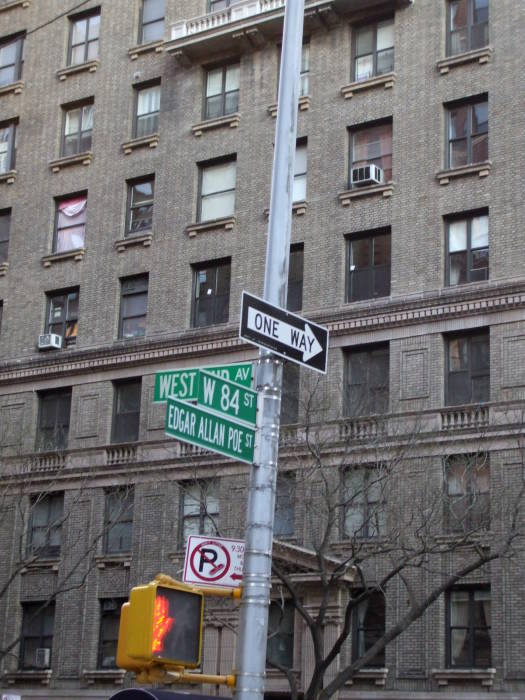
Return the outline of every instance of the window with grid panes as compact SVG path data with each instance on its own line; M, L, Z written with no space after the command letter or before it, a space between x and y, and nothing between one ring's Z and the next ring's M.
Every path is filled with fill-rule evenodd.
M147 307L148 293L148 275L141 275L132 277L121 279L121 300L120 317L119 338L128 339L139 338L145 336L146 330Z
M215 480L190 482L181 485L181 499L182 503L181 514L182 525L181 530L182 540L181 544L184 545L189 535L217 535L219 511L218 485Z
M132 235L152 230L152 223L154 196L154 176L147 176L149 177L128 182L128 205L126 235Z
M487 454L468 454L464 455L454 455L447 458L445 464L446 495L444 516L446 532L451 533L468 533L482 529L488 529L490 525L490 466Z
M383 230L378 232L351 238L347 238L347 261L348 259L346 301L351 302L378 297L390 296L391 268L391 234L389 230Z
M287 303L286 308L290 311L297 311L302 308L303 288L304 251L304 245L302 244L295 244L290 247L287 296Z
M240 66L238 62L209 69L206 75L206 87L204 111L204 119L211 119L238 112L239 94Z
M134 493L132 488L128 488L122 489L118 488L107 491L105 497L105 522L104 553L109 554L126 553L131 551L132 543L133 512L134 506Z
M141 392L141 378L117 382L114 385L114 407L112 433L112 443L136 442L139 438L140 416Z
M299 403L300 379L300 367L296 364L289 362L285 362L283 366L283 371L280 421L282 425L298 423Z
M359 604L352 613L352 660L355 661L363 656L385 633L385 596L379 591L373 593ZM372 667L381 668L385 666L385 649L365 664L365 667Z
M489 29L488 25L489 15L489 0L450 0L447 7L447 54L452 55L482 48L488 45L489 39Z
M489 220L487 212L473 215L448 219L446 223L447 241L447 256L446 275L447 285L457 285L471 282L487 280L489 275Z
M456 335L448 337L448 368L446 394L447 405L457 405L487 402L490 398L490 344L488 331L484 331L473 334Z
M286 668L293 668L294 634L294 625L295 611L293 603L289 600L283 601L270 601L268 620L267 661L267 666L273 662Z
M234 215L235 206L236 162L235 158L230 160L209 164L201 164L200 169L200 190L198 220L204 222Z
M460 588L450 591L447 596L446 615L446 665L450 668L489 668L492 662L491 643L491 596L490 587L482 587Z
M97 59L99 54L100 11L95 13L71 19L69 57L69 65L73 66L82 64Z
M135 88L135 101L136 105L134 123L133 136L137 138L145 137L158 132L158 125L160 105L161 85L159 83L151 85Z
M296 147L294 169L293 192L293 202L296 202L306 200L307 168L307 143L306 139L298 139Z
M345 470L343 474L343 490L344 498L343 521L343 534L344 538L365 537L375 537L385 533L385 506L383 492L384 480L379 470L369 467L358 467Z
M294 535L295 513L295 501L294 497L295 481L295 476L292 474L278 474L276 484L276 494L275 507L274 528L273 533L275 537L290 537Z
M76 343L78 326L79 294L79 288L58 293L48 293L47 298L47 316L46 320L45 333L54 333L62 337L62 347L70 346Z
M309 95L309 83L310 61L310 45L308 40L304 40L302 46L301 61L300 76L299 95L300 97Z
M44 602L22 603L23 612L21 644L20 648L19 667L23 670L36 670L44 668L50 668L54 629L54 621L55 607L54 602L44 606Z
M447 167L454 168L486 161L488 157L488 101L485 97L478 100L458 104L447 107L448 138Z
M242 1L243 0L208 0L208 12L214 12L220 10L225 9Z
M25 34L5 38L0 41L0 87L8 85L21 79L24 59L24 50Z
M62 147L62 156L69 156L92 150L92 137L94 106L93 101L82 105L64 108L64 129Z
M72 393L71 388L41 392L39 394L39 411L36 449L43 451L51 451L67 448L70 420L71 398Z
M345 387L344 408L345 416L353 417L387 413L389 404L389 345L383 345L358 347L345 353Z
M394 68L394 19L390 18L374 24L356 28L354 35L354 69L353 80L358 81L366 80L373 77L392 72Z
M349 183L352 187L351 173L352 169L371 164L375 165L383 170L385 183L391 181L392 177L392 121L381 124L370 126L361 127L351 130L351 149Z
M16 122L4 122L0 127L0 174L5 173L15 168L16 160L17 134L17 126Z
M141 44L163 39L164 35L165 0L142 0L139 35L139 43Z
M7 262L8 258L8 253L10 233L11 214L11 210L0 211L0 265Z
M80 195L73 198L61 199L56 201L55 229L53 253L59 253L66 252L84 247L85 227L86 223L87 201L87 195Z
M27 550L29 555L37 555L41 557L58 557L61 549L61 531L63 515L63 493L49 493L36 496L31 498L30 515L30 524L28 536Z
M231 261L228 259L214 263L210 263L194 268L194 292L192 322L193 327L199 327L228 322L229 308L231 265Z
M101 612L99 637L98 660L97 667L100 669L112 668L117 668L116 659L119 632L120 618L122 605L127 602L127 598L107 598L100 600L100 608Z

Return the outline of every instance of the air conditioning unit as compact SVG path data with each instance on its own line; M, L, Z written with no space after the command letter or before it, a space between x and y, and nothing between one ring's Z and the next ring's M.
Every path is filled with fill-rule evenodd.
M37 648L35 656L35 665L39 668L48 668L50 664L50 655L51 651L50 648Z
M384 173L382 169L373 164L363 166L352 169L352 186L366 186L384 183Z
M60 349L62 346L62 336L52 333L46 333L38 336L38 350Z

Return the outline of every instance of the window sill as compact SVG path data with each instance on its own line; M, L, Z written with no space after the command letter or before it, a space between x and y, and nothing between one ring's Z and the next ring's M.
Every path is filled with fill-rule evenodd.
M452 533L436 535L434 539L436 543L448 547L452 546L457 547L466 547L475 546L489 549L493 534L490 530L482 530L484 531L470 532L468 534L456 533Z
M13 0L7 3L0 6L0 13L17 7L28 8L30 5L30 0Z
M487 687L492 686L496 670L495 668L479 669L461 669L431 669L431 676L436 680L439 686L446 686L449 682L460 681L480 681L481 685Z
M89 685L100 682L111 682L116 685L122 685L125 677L126 671L122 669L108 669L88 670L84 669L82 672L82 679Z
M24 683L31 682L39 682L43 685L49 685L52 675L52 669L40 669L38 670L22 670L7 672L5 675L8 685L13 685L20 682Z
M292 214L299 216L305 215L309 203L305 200L301 200L296 202L293 202L292 207ZM270 210L267 207L264 211L264 216L268 219Z
M7 273L9 267L9 263L7 262L5 262L0 264L0 277L5 276Z
M447 169L440 171L435 175L441 185L448 185L451 179L459 178L477 174L481 177L485 177L489 175L492 165L491 161L485 161L480 163L463 166L457 168Z
M338 199L343 206L348 206L353 199L369 196L378 195L382 194L383 198L388 198L392 196L394 188L394 184L392 181L387 184L375 185L364 187L358 187L342 192L338 195Z
M54 253L50 255L42 257L41 261L44 267L51 267L53 263L61 262L65 260L69 260L72 259L77 262L82 260L86 252L86 248L79 248L73 250L60 253Z
M132 558L131 554L109 554L95 555L95 560L97 569L104 569L108 566L121 566L124 568L129 568L131 564Z
M130 154L133 150L138 149L144 147L156 148L158 144L160 136L158 132L150 135L142 137L135 138L121 144L125 155Z
M361 81L356 81L344 86L340 90L341 94L345 99L349 99L353 97L355 93L383 86L386 89L392 89L396 81L396 74L392 72L378 76L377 76Z
M311 98L308 94L304 96L300 96L298 100L298 109L300 112L309 110L311 106ZM274 103L267 107L267 112L272 118L276 118L277 114L278 104Z
M15 82L7 84L0 88L0 96L12 93L17 94L22 93L24 86L24 81L20 80Z
M15 170L9 170L5 172L0 174L0 183L12 184L16 181L17 171Z
M346 685L351 685L357 681L374 681L375 686L385 686L389 670L386 668L362 668L354 674L354 676L346 682Z
M115 241L114 246L116 250L120 253L125 251L129 247L142 244L145 248L151 246L153 236L152 232L148 232L148 233L136 235L130 235L122 239Z
M38 570L39 571L45 570L49 570L53 572L57 572L59 568L60 559L54 557L50 558L40 557L30 563L26 563L20 573L26 573L31 570L32 571Z
M212 230L220 229L229 230L233 230L236 220L235 215L230 217L225 217L204 222L192 223L185 228L185 231L189 237L194 237L198 234Z
M201 136L204 131L207 131L222 127L228 126L231 128L235 128L239 126L241 114L237 112L216 118L202 121L196 124L191 127L192 133L196 136Z
M93 154L90 150L82 153L61 157L49 162L48 166L54 173L58 173L60 169L74 165L81 164L87 166L92 162Z
M492 56L493 51L491 47L489 46L483 48L458 54L439 60L436 65L439 72L443 75L448 73L450 69L463 64L478 62L481 64L485 64L489 62Z
M148 53L153 52L159 53L163 51L163 40L158 40L144 44L136 45L128 50L128 55L131 60L136 60L140 55Z
M62 81L66 80L70 76L79 73L86 72L95 73L100 63L98 59L91 61L85 63L66 67L55 72L59 80Z

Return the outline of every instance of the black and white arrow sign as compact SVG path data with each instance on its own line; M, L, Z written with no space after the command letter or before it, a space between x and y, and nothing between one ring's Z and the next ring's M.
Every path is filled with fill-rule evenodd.
M308 367L322 373L326 373L328 340L328 330L310 321L271 304L244 291L242 298L242 306L240 332L240 337L260 347L264 347L294 362Z

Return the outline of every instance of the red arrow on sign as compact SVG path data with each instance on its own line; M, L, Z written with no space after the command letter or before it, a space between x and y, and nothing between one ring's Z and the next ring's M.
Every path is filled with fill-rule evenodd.
M243 576L239 574L235 574L235 573L230 576L230 578L233 580L242 580Z

